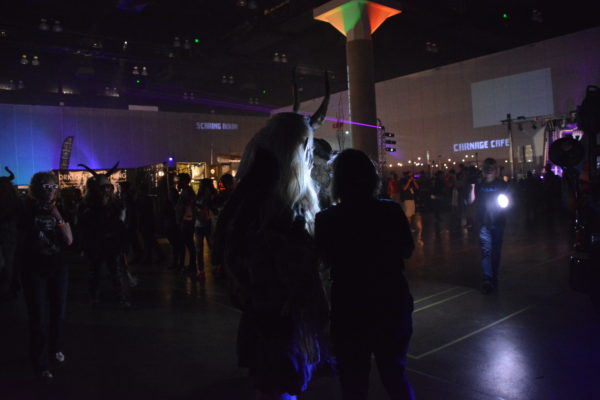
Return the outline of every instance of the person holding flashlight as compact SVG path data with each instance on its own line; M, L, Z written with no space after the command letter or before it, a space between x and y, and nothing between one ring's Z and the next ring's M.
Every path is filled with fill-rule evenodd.
M481 290L483 294L488 294L494 291L497 285L503 235L506 222L506 212L510 204L510 197L508 193L506 182L498 178L499 170L496 160L492 158L486 158L483 163L483 179L479 184L470 184L469 204L476 203L477 214L480 226L479 235L482 258L481 262L482 272L482 283Z

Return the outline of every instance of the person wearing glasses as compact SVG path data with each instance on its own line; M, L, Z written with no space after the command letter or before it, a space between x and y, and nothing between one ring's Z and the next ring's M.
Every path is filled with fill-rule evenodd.
M22 211L19 218L20 257L23 280L23 287L29 318L31 361L37 376L46 380L52 379L50 360L60 363L65 361L63 337L68 281L68 268L63 259L64 249L72 244L73 237L69 223L65 221L56 205L58 188L57 179L51 172L37 172L31 179L27 198L23 200Z

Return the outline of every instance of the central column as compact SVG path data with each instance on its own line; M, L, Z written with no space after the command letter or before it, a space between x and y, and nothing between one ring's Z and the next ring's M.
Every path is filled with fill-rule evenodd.
M362 150L373 160L378 160L378 150L377 129L372 126L376 126L377 114L374 75L373 47L367 13L362 12L357 25L347 33L346 51L350 113L350 121L366 124L371 126L358 125L351 125L352 141L354 148Z
M348 73L348 85L350 109L351 130L353 147L363 151L373 160L378 160L377 113L374 78L372 34L386 19L401 12L387 1L345 0L333 0L321 6L314 10L314 18L329 23L346 36L346 57Z

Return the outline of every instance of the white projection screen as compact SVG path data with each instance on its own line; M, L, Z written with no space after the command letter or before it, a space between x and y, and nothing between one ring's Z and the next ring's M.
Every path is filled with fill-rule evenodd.
M510 112L512 119L522 115L526 118L554 114L552 85L550 68L546 68L484 81L475 82L471 84L471 91L474 128L498 125L505 119Z

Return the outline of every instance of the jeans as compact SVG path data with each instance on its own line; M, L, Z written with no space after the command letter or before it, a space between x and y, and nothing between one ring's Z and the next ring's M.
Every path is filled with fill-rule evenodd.
M49 353L53 354L63 350L63 336L66 307L66 303L68 284L68 267L60 266L51 274L37 272L30 269L23 273L23 287L28 311L30 335L30 351L31 361L36 372L40 372L49 368Z
M196 253L197 265L201 271L204 267L204 239L205 237L210 251L211 247L211 226L209 221L207 226L200 227L196 226L195 228L196 242Z
M89 257L90 265L89 286L90 294L92 301L98 301L99 297L100 274L104 265L108 268L109 278L113 284L116 296L119 301L128 301L123 283L124 273L124 268L121 262L121 255L114 255L105 257L93 256Z
M351 310L335 311L332 306L331 327L333 348L337 359L337 365L339 369L343 400L364 400L368 398L369 377L371 366L371 355L374 355L381 380L391 400L414 400L414 393L411 385L406 376L406 361L409 342L412 334L412 305L401 311L389 311L384 306L374 307L367 313L362 313L363 317L358 316Z
M188 252L189 258L189 265L192 269L196 267L196 251L194 241L194 221L183 221L180 226L179 232L180 246L176 251L178 261L182 266L185 262L185 257L186 247Z
M483 278L484 281L489 281L495 285L497 281L498 272L500 261L504 227L502 226L490 226L482 225L479 234L482 257L481 263Z

